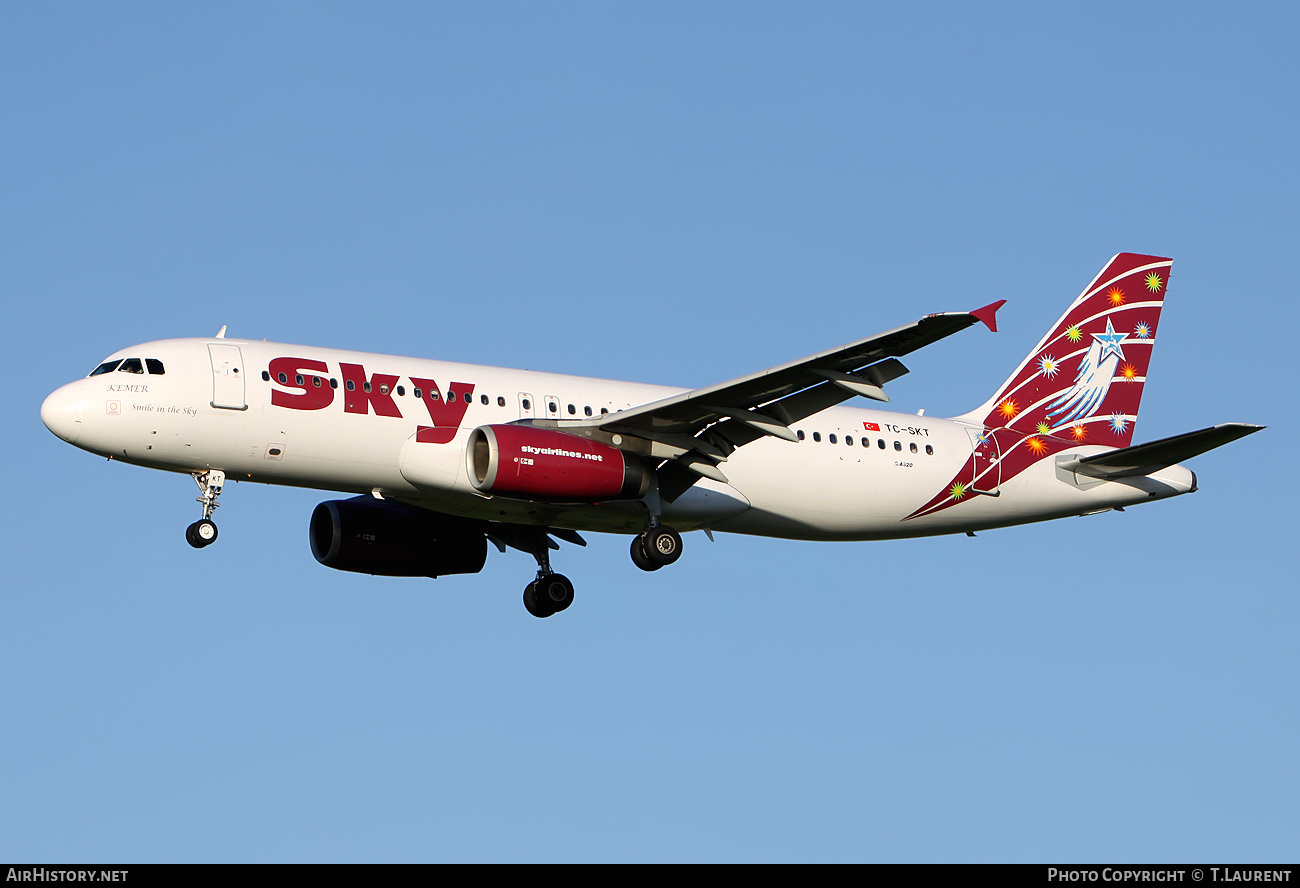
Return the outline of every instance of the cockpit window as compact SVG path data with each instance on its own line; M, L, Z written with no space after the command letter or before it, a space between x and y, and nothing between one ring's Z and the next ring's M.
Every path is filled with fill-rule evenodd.
M154 359L145 359L146 367L150 375L164 375L165 372L163 364L160 360Z
M141 374L145 373L142 361L138 358L130 358L124 360L119 368L118 372L123 372Z
M105 362L98 366L90 375L91 377L100 375L114 371L122 361L118 359Z

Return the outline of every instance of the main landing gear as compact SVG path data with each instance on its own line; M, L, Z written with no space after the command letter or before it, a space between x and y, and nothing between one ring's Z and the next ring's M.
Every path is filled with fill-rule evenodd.
M526 543L514 542L510 544L531 553L538 562L537 578L524 589L523 600L525 608L535 617L544 618L564 610L572 604L574 596L573 583L566 577L552 571L549 559L549 544L544 533ZM643 570L652 571L674 562L681 556L682 541L678 531L652 520L649 526L632 540L631 555L633 562Z
M543 532L530 552L536 558L538 565L537 579L526 587L523 594L524 605L528 612L537 618L545 618L566 609L572 604L574 596L573 583L566 577L552 571L549 559L549 551L551 544Z
M682 541L678 532L672 528L653 521L646 529L632 540L630 550L632 560L636 566L646 571L654 571L673 563L680 557L682 549Z
M201 492L200 496L195 499L203 505L202 518L189 526L186 530L186 539L193 548L203 548L216 541L218 533L217 527L211 519L213 513L219 505L218 498L225 480L224 471L214 469L203 473L191 473Z
M678 532L669 526L661 524L662 505L657 486L657 481L653 481L643 500L648 513L648 521L645 529L632 540L630 550L631 558L635 565L644 571L654 571L673 563L680 557L682 549L682 541Z

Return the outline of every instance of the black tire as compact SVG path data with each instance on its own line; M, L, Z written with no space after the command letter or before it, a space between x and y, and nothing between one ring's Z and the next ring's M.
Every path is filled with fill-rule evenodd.
M215 542L218 533L216 524L206 518L190 525L186 530L186 540L194 548L203 548Z
M537 594L537 585L535 581L526 587L523 594L523 602L526 609L533 616L539 618L549 617L554 612L545 607L544 603Z
M193 525L195 536L203 548L217 541L218 529L214 522L208 519L202 519Z
M654 571L659 569L664 565L651 561L646 552L644 546L645 536L642 534L633 538L630 549L631 558L634 564L643 571Z
M553 573L543 577L536 582L536 597L542 606L550 608L550 613L557 613L566 609L572 604L574 596L574 587L567 577L557 573Z
M652 562L662 566L672 564L680 557L682 549L682 541L680 535L671 527L661 525L644 532L644 549L648 559Z

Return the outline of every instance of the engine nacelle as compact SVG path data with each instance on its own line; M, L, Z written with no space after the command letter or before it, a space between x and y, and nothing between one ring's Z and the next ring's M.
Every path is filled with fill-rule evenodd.
M487 540L477 522L458 519L360 495L352 499L322 502L315 508L310 521L310 538L312 553L321 564L335 569L385 576L430 576L476 573L483 569L487 555Z
M606 444L551 429L522 425L488 425L476 428L469 436L466 457L468 474L472 483L481 493L524 498L574 502L640 498L649 489L651 469L640 457Z

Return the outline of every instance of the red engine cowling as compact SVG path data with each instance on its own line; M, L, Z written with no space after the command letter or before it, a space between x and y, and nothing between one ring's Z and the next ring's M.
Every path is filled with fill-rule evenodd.
M310 524L310 541L313 554L321 564L335 569L385 576L439 576L480 572L487 558L487 545L482 523L438 514L390 502L381 502L363 496L350 499L322 502L314 509Z
M489 425L477 428L470 434L467 449L467 466L470 479L476 488L483 493L514 497L560 501L595 501L639 498L647 492L652 472L641 458L609 445L554 430L523 425Z

